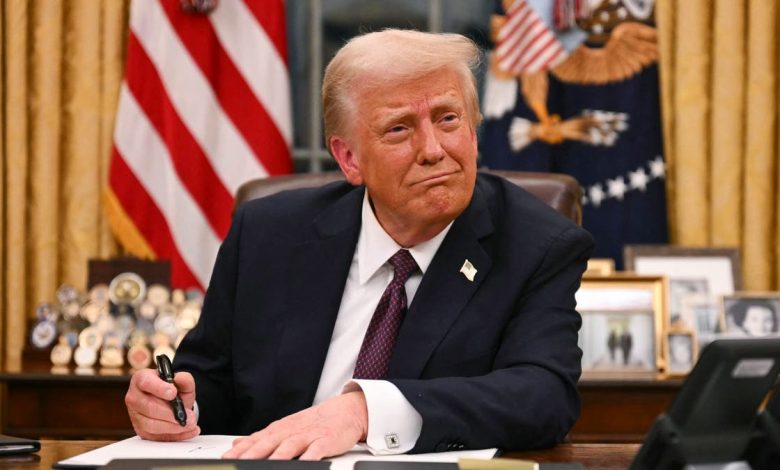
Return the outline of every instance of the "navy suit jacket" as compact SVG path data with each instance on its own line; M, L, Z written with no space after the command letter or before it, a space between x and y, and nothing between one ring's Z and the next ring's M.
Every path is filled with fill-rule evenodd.
M522 189L499 177L479 174L471 203L454 223L427 270L404 319L389 367L388 377L423 417L423 428L413 452L495 447L512 450L551 446L563 439L578 416L580 403L576 385L581 369L577 336L581 321L573 300L593 244L589 234ZM312 405L359 233L364 189L339 182L315 189L295 190L248 202L237 210L229 233L219 252L198 325L186 337L178 348L174 367L194 374L200 413L199 423L204 433L250 434L274 421ZM459 271L466 259L478 270L472 282Z

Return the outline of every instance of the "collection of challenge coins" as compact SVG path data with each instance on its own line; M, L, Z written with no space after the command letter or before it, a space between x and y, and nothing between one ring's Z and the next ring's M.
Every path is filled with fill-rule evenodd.
M31 333L31 344L38 349L47 349L57 341L51 351L51 361L56 366L68 366L72 359L79 368L91 368L97 364L105 368L117 368L123 366L126 359L131 368L137 369L149 367L153 357L164 353L173 359L174 350L187 332L196 325L200 315L203 295L197 290L184 292L178 288L172 291L160 284L147 285L138 274L126 272L118 275L108 284L99 284L92 287L87 295L82 295L74 286L62 285L56 292L57 304L45 303L38 304L36 311L37 321Z

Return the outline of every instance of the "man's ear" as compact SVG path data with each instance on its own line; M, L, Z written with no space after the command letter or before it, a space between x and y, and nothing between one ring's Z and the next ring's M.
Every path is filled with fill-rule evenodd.
M337 136L331 136L329 146L331 151L347 181L351 184L357 186L363 184L363 179L360 172L359 162L349 143Z

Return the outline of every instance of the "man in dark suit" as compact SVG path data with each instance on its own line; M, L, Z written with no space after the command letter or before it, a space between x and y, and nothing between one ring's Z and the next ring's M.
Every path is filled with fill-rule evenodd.
M177 391L147 370L134 374L125 400L137 434L147 439L184 440L201 432L249 435L237 440L226 458L320 458L340 454L362 441L373 453L420 452L491 447L518 449L550 446L562 440L578 416L580 359L577 337L580 321L573 299L593 243L587 233L518 187L498 177L476 174L476 129L480 121L474 79L470 69L478 61L478 48L463 36L389 30L354 38L330 61L322 89L326 140L348 183L334 183L321 188L282 193L240 206L217 260L200 321L178 348L175 362L177 387L188 410L187 426L176 425L167 402Z

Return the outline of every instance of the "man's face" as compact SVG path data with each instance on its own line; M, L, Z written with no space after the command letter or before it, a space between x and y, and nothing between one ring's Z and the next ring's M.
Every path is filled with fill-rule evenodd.
M353 95L356 107L347 136L336 136L331 139L331 148L347 178L353 184L365 184L378 220L391 235L398 230L416 230L448 223L459 215L470 202L475 182L477 147L476 135L466 111L465 99L455 72L444 70L403 83L357 89Z

